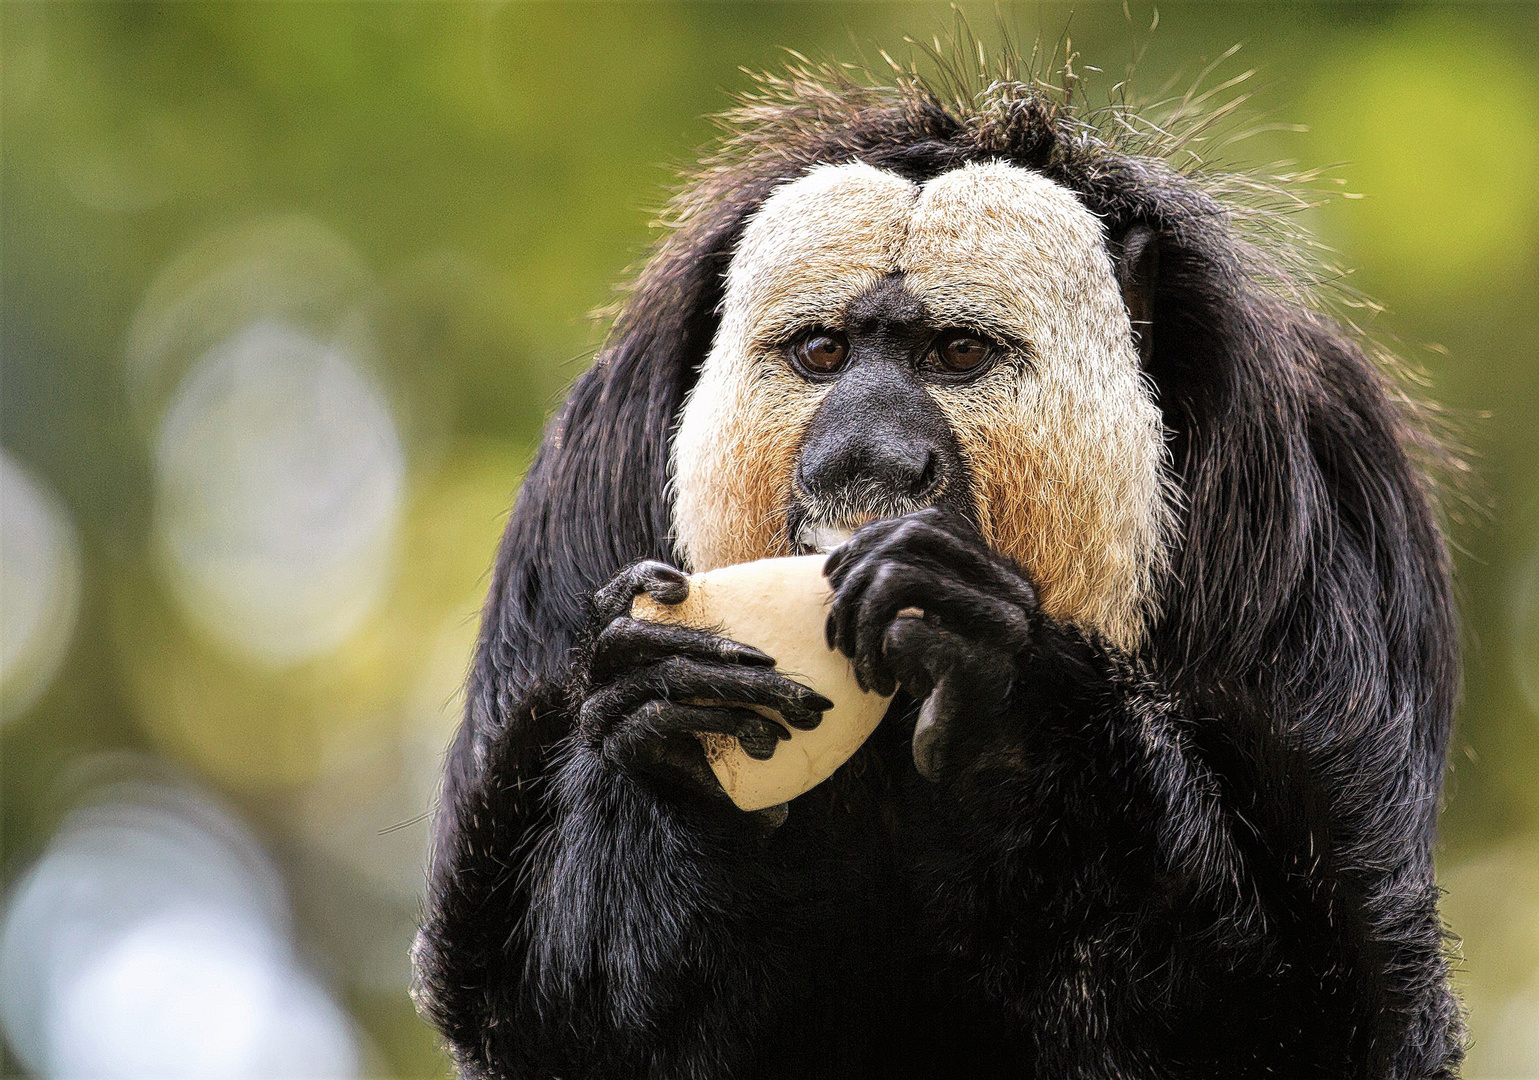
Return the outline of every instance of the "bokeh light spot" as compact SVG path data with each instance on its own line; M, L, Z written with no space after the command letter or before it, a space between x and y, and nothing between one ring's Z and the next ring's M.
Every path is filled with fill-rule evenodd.
M98 950L66 984L48 1023L47 1075L60 1078L133 1078L137 1080L267 1080L355 1076L359 1058L346 1022L335 1005L287 960L266 929L215 910L191 907L168 911L136 925Z
M71 1080L192 1080L354 1077L361 1071L361 1047L346 1015L294 958L288 913L277 871L237 820L189 788L129 778L100 787L66 819L45 852L12 889L0 925L0 1026L16 1056L35 1074ZM133 771L138 759L122 758L111 767Z
M362 258L333 229L305 216L263 218L205 235L176 255L160 270L140 302L129 329L124 361L130 402L146 428L152 428L189 369L211 350L259 322L277 322L301 330L321 340L332 340L375 283Z
M62 502L11 457L0 450L0 599L0 719L8 719L25 711L49 685L67 653L79 607L81 584L81 561L75 534Z
M473 440L452 447L439 471L414 483L400 533L398 561L412 572L395 576L384 605L341 648L287 668L251 662L227 649L183 616L155 579L136 569L118 573L108 583L113 644L138 724L156 746L215 781L241 791L270 792L320 780L331 769L333 745L365 746L392 740L399 725L430 715L436 728L421 768L435 773L447 735L440 723L441 707L464 674L488 575L488 563L529 455L528 447L492 440ZM433 645L446 621L457 620L465 637L449 689L441 685L431 709L417 707L413 690L439 653ZM382 829L421 812L425 803L412 803L367 827Z
M189 372L162 420L156 448L156 527L174 591L188 612L205 630L246 657L278 664L292 663L339 646L359 626L381 598L388 580L405 481L404 452L383 392L352 359L293 326L263 320L214 348Z

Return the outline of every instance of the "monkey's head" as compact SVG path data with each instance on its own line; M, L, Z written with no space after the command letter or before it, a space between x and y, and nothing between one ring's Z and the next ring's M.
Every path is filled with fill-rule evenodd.
M866 163L822 164L775 188L748 220L729 265L719 327L682 414L673 446L673 524L680 549L696 569L831 547L867 521L941 503L971 518L994 547L1017 561L1037 583L1045 610L1132 648L1140 639L1173 522L1165 434L1103 224L1069 189L1028 168L996 161L967 163L918 182Z
M1179 117L1146 122L1124 106L1092 113L1008 71L960 95L903 75L894 86L858 85L839 69L796 70L766 81L726 118L726 138L688 177L666 213L671 226L641 270L603 348L551 426L503 542L493 600L527 635L502 630L487 639L486 669L539 680L566 663L594 592L628 562L647 556L697 569L826 547L869 519L940 503L958 510L1034 580L1047 613L1163 663L1198 691L1276 680L1297 692L1332 683L1316 673L1334 670L1380 595L1389 615L1438 622L1447 612L1444 552L1421 462L1441 459L1385 358L1317 308L1311 260L1284 215L1299 199L1257 177L1212 172L1183 159ZM1359 580L1340 554L1346 541L1370 551L1377 578ZM1389 581L1385 567L1415 568Z

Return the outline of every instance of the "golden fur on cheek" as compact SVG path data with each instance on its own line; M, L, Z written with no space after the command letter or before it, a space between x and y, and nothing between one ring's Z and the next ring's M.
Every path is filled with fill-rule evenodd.
M784 525L792 496L790 487L801 437L828 388L804 383L789 372L766 366L760 371L733 371L695 397L699 408L687 419L704 437L676 442L674 501L675 534L692 570L698 570L793 553Z
M990 545L1022 566L1038 588L1043 609L1052 616L1092 628L1119 646L1132 649L1141 639L1155 556L1151 556L1150 543L1158 538L1128 508L1146 505L1147 493L1130 475L1107 471L1128 449L1093 416L1055 415L1038 407L1052 395L1004 380L986 380L972 387L936 394L969 462L982 532ZM1082 453L1094 439L1097 427L1108 451L1103 453Z

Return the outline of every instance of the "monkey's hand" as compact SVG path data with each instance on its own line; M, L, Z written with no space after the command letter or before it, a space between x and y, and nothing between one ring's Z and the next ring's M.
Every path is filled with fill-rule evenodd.
M935 781L1000 746L1006 703L1023 670L1040 617L1035 589L1011 562L991 550L971 523L952 510L935 507L867 525L829 556L824 571L835 591L825 629L829 645L850 657L861 686L888 695L900 686L922 704L912 744L914 762L921 775ZM923 617L903 613L918 608Z
M759 650L705 631L631 618L632 600L643 591L661 604L678 604L687 597L689 584L683 572L654 560L629 566L595 594L586 646L578 669L577 733L619 768L655 770L686 781L712 795L724 795L706 763L697 734L712 733L735 737L748 755L761 760L771 757L779 740L790 737L786 727L748 706L772 708L789 724L800 729L814 728L832 703L820 694L773 671L774 659Z

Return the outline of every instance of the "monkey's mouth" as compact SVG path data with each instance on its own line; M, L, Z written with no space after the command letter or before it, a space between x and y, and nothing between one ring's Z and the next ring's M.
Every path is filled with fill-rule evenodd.
M791 529L793 553L797 555L827 554L851 538L855 531L876 518L870 514L852 518L844 518L834 521L818 518L806 517L793 524Z
M829 553L853 536L853 529L821 523L807 522L799 529L794 544L797 554Z

